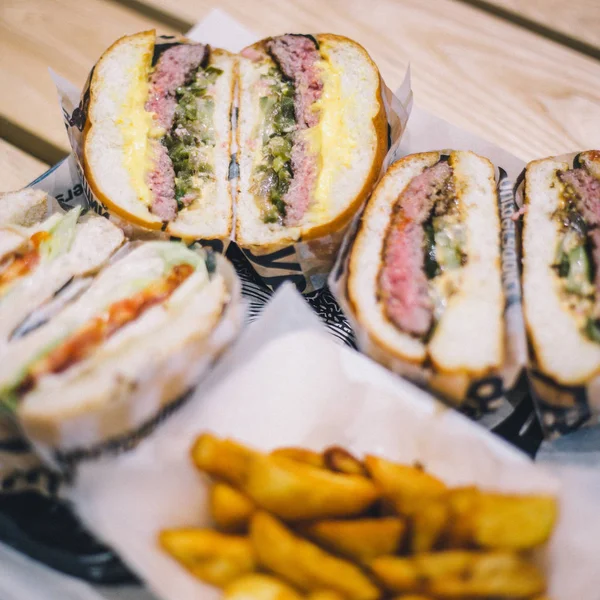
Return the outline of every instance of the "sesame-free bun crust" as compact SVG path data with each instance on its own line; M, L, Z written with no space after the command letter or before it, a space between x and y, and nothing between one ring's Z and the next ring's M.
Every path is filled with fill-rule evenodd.
M90 85L90 99L83 143L83 162L84 174L93 193L108 210L130 223L149 229L162 229L162 223L139 199L124 162L125 144L118 122L120 113L134 87L148 78L156 39L156 30L150 30L122 37L107 49L95 66Z
M48 194L41 190L30 188L25 188L17 191L0 193L0 227L11 226L31 227L35 224L40 222L46 217L48 209Z

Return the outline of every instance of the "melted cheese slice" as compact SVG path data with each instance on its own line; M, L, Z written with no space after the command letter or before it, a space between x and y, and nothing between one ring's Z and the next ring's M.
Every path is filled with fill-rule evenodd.
M357 140L349 119L355 109L355 94L344 94L342 87L343 69L328 58L327 48L321 45L321 53L323 60L318 64L323 83L322 97L313 105L313 109L321 114L318 124L304 132L310 148L318 157L318 175L313 197L314 201L309 211L309 218L314 221L326 221L331 215L331 191L333 184L341 171L352 166L353 153L357 146Z
M165 132L155 127L154 113L146 111L144 107L148 98L152 55L148 54L145 61L140 61L130 73L131 77L131 84L120 109L116 122L123 140L124 165L130 176L131 182L138 196L139 201L146 206L150 206L152 201L152 195L146 180L147 173L152 169L153 161L151 139L160 136Z

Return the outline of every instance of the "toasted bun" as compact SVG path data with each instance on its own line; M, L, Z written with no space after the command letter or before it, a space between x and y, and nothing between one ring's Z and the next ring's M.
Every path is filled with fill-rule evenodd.
M314 201L298 226L291 227L264 223L258 207L250 190L255 158L255 129L260 122L259 95L254 86L261 77L255 62L240 56L239 72L238 162L240 167L237 202L236 239L239 245L260 253L270 252L300 239L314 239L334 232L345 226L360 207L377 179L387 148L387 126L381 91L381 84L378 69L362 46L347 38L329 34L316 35L324 61L322 70L324 85L321 101L321 122L312 129L323 128L321 154L319 158L323 179L317 181L317 188L322 187L326 202ZM250 48L266 58L266 39Z
M565 385L581 384L600 371L600 345L587 338L581 331L574 317L559 297L558 276L553 268L559 236L558 226L551 217L559 205L562 186L556 174L557 170L566 170L571 167L566 161L552 158L530 162L526 167L525 190L525 201L527 210L524 216L523 233L523 294L524 316L537 367L558 382ZM600 153L594 151L580 154L581 161L587 159L591 173L600 172Z
M90 100L84 136L83 157L84 171L90 187L99 200L113 213L127 222L150 230L160 230L166 228L160 218L151 212L151 192L146 181L146 176L151 166L149 142L155 128L151 112L145 111L156 36L155 31L151 30L121 38L106 51L95 66L90 85ZM215 84L214 128L217 141L214 152L215 162L216 189L197 206L192 205L180 211L176 219L168 223L166 230L170 235L187 239L211 239L228 237L232 226L232 201L228 179L231 132L230 114L233 97L235 66L235 57L224 51L216 50L211 53L210 63L224 71Z
M503 317L504 301L501 283L500 254L500 227L493 167L489 161L470 152L457 151L451 153L449 161L452 167L455 187L466 227L466 247L467 263L462 269L460 288L451 297L429 343L404 333L389 321L378 293L378 278L382 263L384 242L396 200L411 180L440 159L440 152L420 153L403 158L394 164L379 183L367 205L349 257L347 292L350 306L358 325L365 333L378 359L389 365L406 363L406 372L429 362L450 396L462 395L471 379L501 366L504 357L503 336Z
M161 229L162 221L149 211L150 191L146 184L144 199L140 199L139 188L143 187L143 180L147 149L147 139L151 125L151 116L143 110L148 93L148 84L156 36L154 29L121 38L106 51L95 66L90 85L90 99L84 137L83 155L85 175L93 192L108 209L129 222L152 229ZM137 135L142 144L135 152L139 156L135 159L137 187L133 181L133 176L128 168L126 155L133 152L127 143Z
M48 208L48 197L47 193L41 190L30 188L26 188L21 190L13 192L0 193L0 227L11 225L26 227L30 227L37 223L41 222L46 216Z

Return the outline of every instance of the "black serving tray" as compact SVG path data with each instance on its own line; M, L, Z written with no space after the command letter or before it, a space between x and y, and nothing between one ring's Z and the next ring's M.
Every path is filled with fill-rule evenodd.
M32 491L0 494L0 539L17 550L46 565L64 573L95 583L109 584L130 583L138 581L112 550L97 541L82 525L65 502Z

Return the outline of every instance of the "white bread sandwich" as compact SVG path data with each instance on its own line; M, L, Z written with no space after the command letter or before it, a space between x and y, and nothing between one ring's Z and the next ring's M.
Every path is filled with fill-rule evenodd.
M232 54L184 39L161 41L152 30L121 38L106 51L94 67L89 90L89 105L84 133L83 168L91 190L108 210L128 223L150 230L163 230L172 236L188 240L228 238L232 227L232 201L228 177L230 159L231 113L234 85L235 58Z
M237 133L239 173L236 220L236 243L258 254L265 254L298 241L316 239L343 229L360 208L378 177L387 148L387 124L382 98L379 71L363 47L350 39L330 34L307 35L288 34L278 37L265 39L242 51L239 61L239 107Z
M573 169L567 161L555 158L548 158L531 162L526 167L524 201L525 208L522 240L523 252L523 285L524 315L535 368L561 385L572 386L584 384L600 373L600 150L581 152L575 159Z
M9 224L0 227L0 331L0 344L12 336L20 324L37 309L54 298L58 294L65 294L75 279L91 275L100 269L123 243L124 235L120 229L103 217L92 215L81 216L81 210L79 206L66 213L55 213L43 221L28 227Z
M44 191L31 188L25 188L20 190L8 192L0 193L0 228L9 225L15 225L25 227L29 227L41 221L47 216L49 197Z
M374 358L396 371L434 389L448 400L461 403L472 382L502 367L504 360L504 297L501 278L500 224L493 165L486 159L467 151L452 151L448 156L435 151L410 155L393 164L377 186L366 207L348 258L347 299L356 327L368 341L365 348Z
M136 244L132 250L105 268L83 294L42 326L0 349L0 397L4 405L15 410L27 434L38 444L68 450L87 446L124 434L154 417L162 407L178 399L194 385L231 337L231 332L215 340L211 336L221 321L228 306L238 300L239 291L236 277L229 263L219 255L199 249L190 249L180 242L153 241Z

